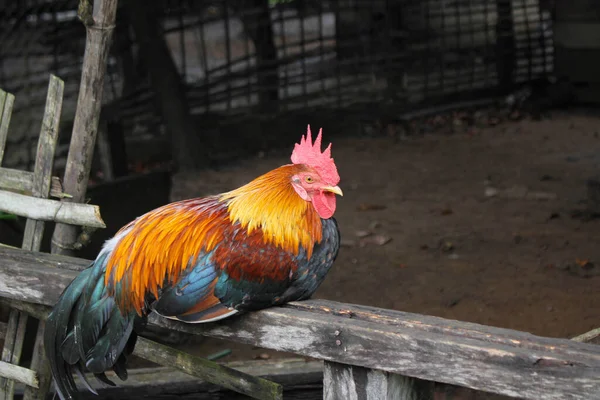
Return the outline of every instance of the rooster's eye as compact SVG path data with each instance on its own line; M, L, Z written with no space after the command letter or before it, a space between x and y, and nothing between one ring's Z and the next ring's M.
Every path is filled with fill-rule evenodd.
M311 183L315 180L310 176L306 176L305 180L307 183Z

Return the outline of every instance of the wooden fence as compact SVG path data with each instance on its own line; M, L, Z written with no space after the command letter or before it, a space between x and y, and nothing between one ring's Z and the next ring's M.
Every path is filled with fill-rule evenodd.
M420 380L439 382L467 387L475 390L528 399L600 399L600 346L566 339L545 338L522 332L402 312L320 300L311 300L251 313L214 324L194 325L173 322L151 316L150 323L184 332L215 337L324 360L324 399L417 399L422 397ZM11 306L41 317L57 300L62 290L89 262L85 260L0 247L0 294ZM250 395L256 398L281 398L279 394L262 392Z

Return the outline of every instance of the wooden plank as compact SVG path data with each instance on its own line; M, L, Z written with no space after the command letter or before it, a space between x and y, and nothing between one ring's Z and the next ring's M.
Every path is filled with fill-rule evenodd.
M98 206L78 203L66 203L54 200L36 198L15 193L0 190L0 210L6 212L42 221L53 221L75 225L80 225L98 228L104 228L106 227L100 215L100 211Z
M563 339L545 338L522 332L414 314L319 300L291 304L251 313L214 324L185 324L161 319L154 315L149 316L151 323L189 333L205 335L336 362L380 370L426 380L441 382L504 395L528 399L594 399L600 391L600 346ZM0 247L0 296L52 306L56 302L62 290L76 275L75 271L86 265L86 261ZM58 265L69 268L65 270L47 267Z
M0 167L0 190L8 190L15 191L21 194L31 195L33 187L33 172L27 171L23 171ZM70 196L62 191L62 185L58 177L52 177L50 193L50 197L61 198L69 197Z
M382 371L332 362L324 362L323 397L326 400L418 400L422 398L415 384L414 379Z
M255 399L270 400L279 400L283 399L283 390L281 386L273 382L247 374L241 372L224 366L208 360L193 356L175 349L149 340L138 336L137 343L134 352L135 355L162 365L168 365L205 380L239 393L245 394Z
M39 383L36 372L26 368L6 362L0 360L0 375L4 376L10 382L20 382L32 387L37 388Z
M10 121L12 115L12 111L14 103L14 95L6 92L0 89L0 153L0 165L2 164L8 132Z

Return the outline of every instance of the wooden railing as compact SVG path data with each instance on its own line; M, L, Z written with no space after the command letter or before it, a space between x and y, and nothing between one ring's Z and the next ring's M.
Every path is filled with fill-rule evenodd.
M528 333L422 315L322 300L313 300L295 303L251 313L213 324L185 324L164 320L151 315L149 319L152 324L184 332L215 337L324 360L324 399L419 399L419 379L463 386L481 391L528 399L600 399L600 346L563 339L540 337ZM0 247L0 295L12 306L35 314L41 305L47 309L55 303L63 289L89 261L84 260Z

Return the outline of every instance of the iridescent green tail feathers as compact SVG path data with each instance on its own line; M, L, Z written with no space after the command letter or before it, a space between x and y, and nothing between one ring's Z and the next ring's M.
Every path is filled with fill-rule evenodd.
M101 257L87 269L81 272L65 290L47 320L44 338L46 354L51 366L57 393L61 399L74 399L78 390L72 373L76 373L89 391L95 392L85 378L84 371L86 369L93 373L100 381L115 386L105 375L105 371L112 369L121 380L127 379L126 358L133 350L137 336L132 330L137 317L135 312L123 316L113 297L109 296L104 285L104 259Z

